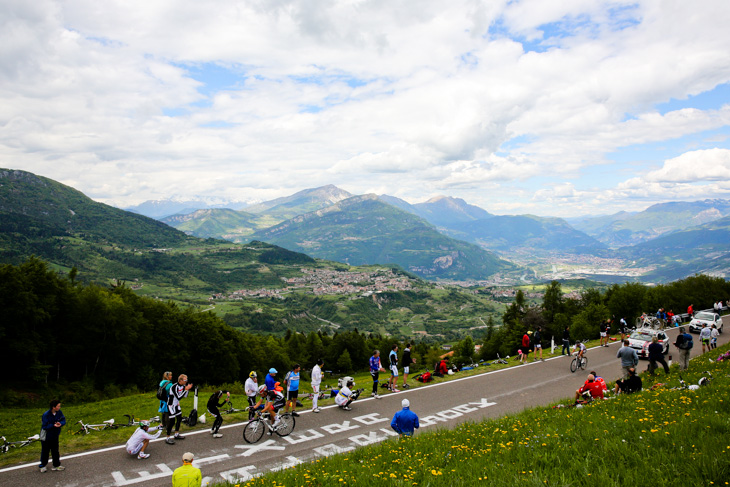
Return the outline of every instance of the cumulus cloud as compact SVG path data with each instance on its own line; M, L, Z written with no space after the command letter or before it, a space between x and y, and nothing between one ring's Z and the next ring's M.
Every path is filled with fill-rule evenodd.
M0 5L0 155L5 166L28 170L71 184L95 198L123 205L179 194L204 194L242 199L265 199L332 182L357 193L372 190L417 199L445 192L486 208L519 209L545 214L592 208L641 196L642 180L663 187L703 180L720 194L728 190L719 176L727 167L727 140L716 133L730 127L730 106L680 106L658 111L657 105L706 93L729 81L730 5L726 1L684 2L601 0L475 2L471 0L406 2L306 0L99 2L88 0L7 0ZM611 164L608 155L623 147L656 144L691 137L695 152L682 147L657 171L654 155L616 170L633 173L613 186L584 176L594 166ZM231 79L221 85L213 73L223 73ZM721 141L708 143L707 133Z

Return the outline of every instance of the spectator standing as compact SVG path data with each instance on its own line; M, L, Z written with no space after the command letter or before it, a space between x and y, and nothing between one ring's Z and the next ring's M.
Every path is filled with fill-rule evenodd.
M694 315L693 310L693 304L690 304L687 309L687 314L688 314L690 319L692 319Z
M172 487L201 487L202 481L202 475L200 470L192 465L194 458L193 453L187 452L182 456L183 465L174 471L172 477Z
M245 383L244 388L245 394L246 394L249 407L248 410L249 420L253 419L255 415L255 411L254 409L257 401L258 387L257 378L257 374L255 371L251 371L248 378Z
M667 321L666 326L668 327L673 326L674 322L674 316L675 316L672 309L670 309L668 313L667 311Z
M318 402L322 377L322 372L321 368L323 365L323 359L318 359L315 365L312 370L311 377L311 384L313 395L313 404L312 413L319 413Z
M188 391L192 388L192 384L189 384L187 375L181 374L178 379L178 382L170 388L168 400L169 417L167 427L167 437L165 442L171 445L175 444L175 440L185 440L184 436L179 434L179 431L182 419L182 412L180 400L188 395ZM171 435L174 426L175 431L174 438Z
M158 410L161 414L161 425L166 427L169 416L169 412L167 404L167 400L169 396L169 391L173 384L172 381L172 371L165 371L163 375L162 381L160 382L158 387L163 388L164 386L165 394L164 399L160 399L160 404Z
M533 340L534 344L534 361L538 361L538 350L539 352L541 361L544 361L542 353L542 347L541 338L542 340L541 331L541 327L537 327L537 329L534 334Z
M648 357L650 362L648 368L649 373L653 376L655 371L657 367L657 362L663 365L664 370L665 374L669 374L669 367L664 359L664 355L663 351L664 349L663 345L658 342L658 338L654 335L652 338L652 343L648 347Z
M396 412L391 422L391 427L395 432L399 434L401 438L406 437L411 437L414 433L416 429L420 428L418 415L410 410L410 403L408 399L402 399L402 408L400 411Z
M634 367L630 367L627 377L623 379L619 379L616 384L614 392L617 394L620 392L628 394L634 393L642 390L642 382L641 378L637 375Z
M622 344L623 342L626 338L628 334L628 325L624 317L623 316L620 320L619 325L621 336L621 340Z
M617 358L621 359L621 364L625 378L629 378L629 370L637 365L639 360L636 350L629 346L629 340L624 340L623 345L617 352Z
M569 328L570 327L566 326L563 332L562 339L562 346L561 355L570 355L570 337Z
M369 361L369 367L370 373L373 379L372 396L377 399L380 399L377 388L378 388L379 378L379 373L386 370L381 366L380 355L379 350L374 350L373 354Z
M300 378L300 364L296 364L291 368L293 369L286 374L284 381L286 385L286 397L287 401L286 403L285 412L289 412L290 407L292 416L298 417L299 415L296 411L296 405L298 398L298 393Z
M276 383L277 382L275 377L278 372L275 368L271 368L270 367L269 372L265 378L265 384L268 391L274 390Z
M599 343L601 347L606 346L608 346L608 330L607 321L602 321L599 327L600 333L600 343Z
M711 328L708 327L706 323L703 323L700 333L699 337L701 342L702 348L702 353L706 353L706 346L709 351L711 336Z
M407 378L409 373L410 365L417 362L411 355L410 343L406 343L405 349L404 350L402 362L403 362L403 388L409 388L409 385L407 383Z
M678 349L680 370L687 370L689 361L690 353L693 344L693 340L691 335L685 332L686 331L684 327L679 327L679 333L675 341L674 346Z
M158 438L162 432L162 425L150 428L150 422L146 420L139 421L139 426L126 443L126 450L131 455L136 455L138 459L147 459L150 455L144 452L149 444L150 440ZM150 433L156 431L155 435Z
M55 399L50 402L49 409L42 415L41 436L41 454L39 468L41 473L46 472L49 454L50 453L52 457L52 471L62 471L66 468L60 464L59 439L61 428L66 425L66 420L61 408L61 402Z
M719 336L719 332L716 325L712 324L711 330L711 334L710 349L716 349L717 347L717 340Z
M527 363L527 359L530 349L530 337L531 331L527 331L522 337L521 346L522 353L520 357L520 363L523 364Z
M398 356L397 354L398 348L397 344L394 344L389 355L389 367L391 376L389 380L389 389L393 392L401 392L397 389L398 371Z
M220 426L222 425L223 419L219 409L221 407L230 401L230 391L219 390L211 395L207 403L207 410L215 419L211 429L211 433L214 438L220 438L223 436L219 432ZM219 402L225 393L226 397L223 402Z

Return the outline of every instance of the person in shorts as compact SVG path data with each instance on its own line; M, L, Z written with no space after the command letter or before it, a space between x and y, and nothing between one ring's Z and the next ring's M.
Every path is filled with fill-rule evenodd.
M391 351L389 354L389 368L391 375L389 382L389 387L392 392L400 392L396 387L398 378L398 355L397 357L398 346L394 344Z
M408 378L410 364L417 362L411 355L410 343L406 343L403 355L403 388L409 388L409 385L407 383L407 376Z
M711 334L710 349L714 349L717 348L717 340L719 336L719 332L716 325L712 323L711 330Z
M174 445L176 440L185 440L184 436L179 434L179 431L182 419L182 412L180 400L188 395L188 391L192 388L192 384L188 382L188 376L182 373L178 378L178 382L171 387L168 397L168 403L169 417L167 425L167 437L165 441L168 444ZM173 426L175 431L174 438L172 436Z
M609 342L608 335L608 323L607 321L603 321L600 325L600 345L601 347L606 346L607 348Z
M702 328L700 332L700 336L699 336L702 346L702 353L704 353L710 349L710 344L712 331L711 330L706 323L703 323Z
M351 409L350 405L355 398L352 388L354 387L354 382L349 381L343 385L337 393L335 398L335 402L341 409L349 411Z
M541 338L542 340L541 333L541 327L537 327L537 329L534 334L533 338L534 350L534 356L533 360L536 361L538 360L538 351L539 353L539 357L540 361L544 361L542 353L543 353L542 349Z

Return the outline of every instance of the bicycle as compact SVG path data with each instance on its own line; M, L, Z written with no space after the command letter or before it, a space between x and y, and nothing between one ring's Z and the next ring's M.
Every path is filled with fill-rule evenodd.
M235 413L248 411L248 410L250 406L245 407L247 408L241 409L235 408L232 403L232 401L228 401L228 402L225 407L225 409L220 409L220 413L223 414L231 414Z
M114 418L109 420L104 421L100 424L91 424L83 423L83 420L79 420L76 424L81 425L78 430L73 432L73 434L88 434L92 431L102 431L108 429L117 429Z
M296 419L289 413L284 413L279 416L280 422L275 426L263 416L260 410L257 410L254 418L248 422L243 431L243 437L246 442L250 444L258 442L263 436L265 431L268 430L270 434L275 433L281 437L287 436L294 430ZM263 414L268 415L268 412Z
M40 439L39 433L35 435L30 437L25 440L12 442L8 442L4 436L0 437L1 442L2 440L2 445L0 445L0 453L6 453L12 448L20 448L28 445Z
M587 358L585 354L581 357L578 356L578 352L574 352L574 357L571 363L570 367L571 373L575 373L578 368L585 370L587 367Z
M127 418L127 422L119 424L114 423L114 428L121 427L128 427L139 426L141 419L137 418L133 415L129 415L125 414L124 416ZM159 423L162 421L158 415L154 417L146 420L151 423Z
M507 365L508 363L506 360L501 358L499 354L497 354L497 359L491 362L489 362L489 365L498 365L502 364Z

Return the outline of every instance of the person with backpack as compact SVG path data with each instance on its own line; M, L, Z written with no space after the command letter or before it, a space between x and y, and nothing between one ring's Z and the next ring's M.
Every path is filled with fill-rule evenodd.
M300 379L300 364L296 364L291 368L293 369L286 374L284 381L286 385L286 400L287 398L285 412L289 412L290 407L292 416L298 417L299 415L296 411L298 396L298 391Z
M410 343L406 343L405 349L404 350L402 362L403 362L403 388L405 389L410 387L407 383L407 378L409 374L410 365L417 361L411 356L411 352Z
M66 425L66 419L61 409L61 402L55 399L50 402L49 409L42 416L42 421L40 438L41 446L41 455L39 467L39 471L43 473L47 471L48 458L50 453L52 460L52 471L62 471L66 468L60 463L59 442L59 437L61 432L61 428Z
M679 327L679 333L675 341L674 346L678 349L680 370L687 370L689 362L690 352L693 347L693 339L690 333L686 333L685 327Z
M520 364L526 364L528 355L530 351L530 336L532 333L532 331L526 331L522 338L521 345L522 354L520 356Z
M172 378L172 371L165 371L163 375L162 381L159 383L156 397L160 402L158 410L161 414L161 424L163 427L167 427L167 422L169 418L169 411L167 403L170 389L173 384L171 380Z

